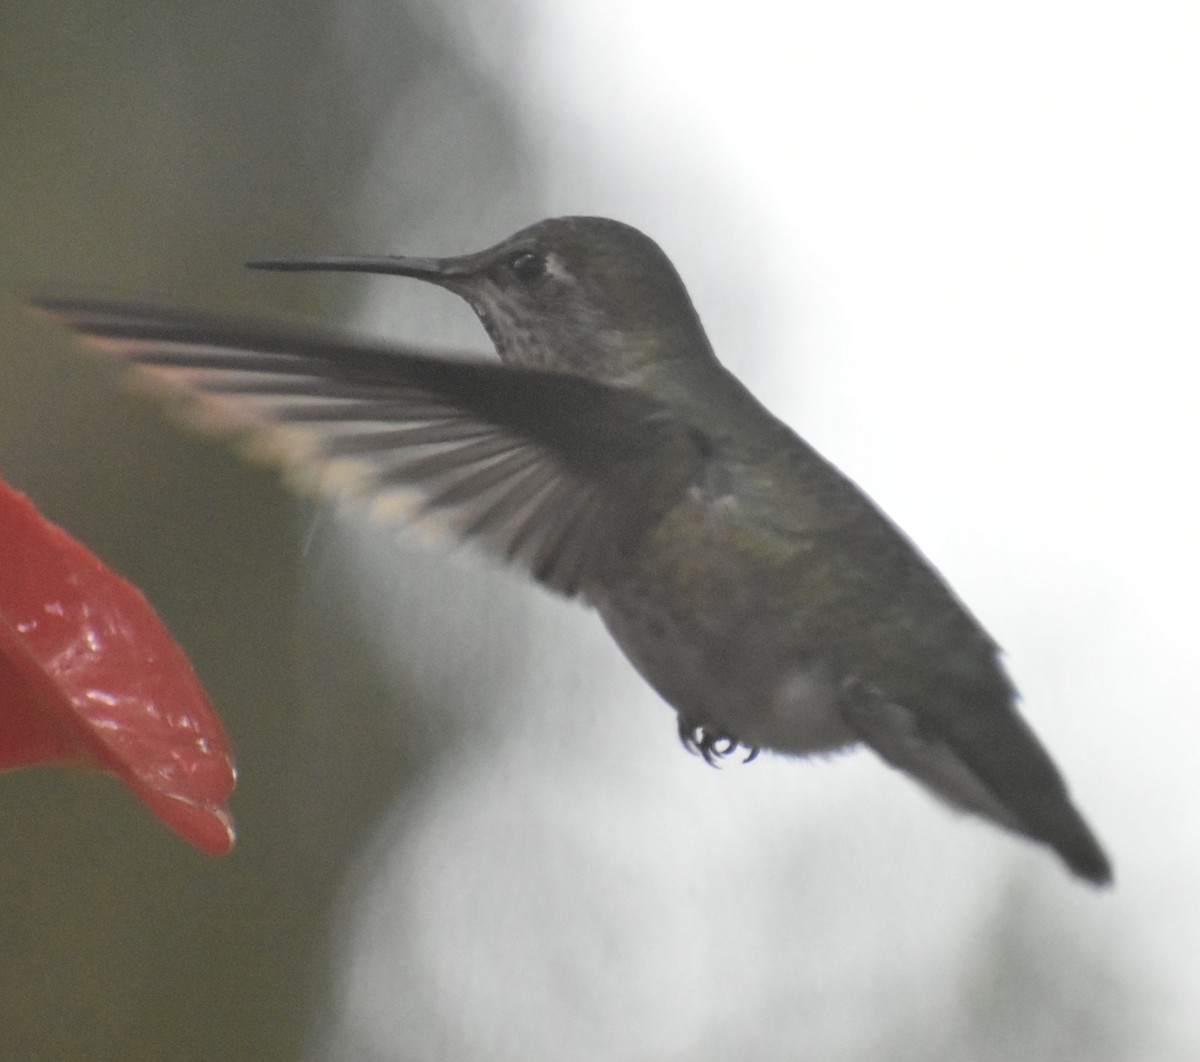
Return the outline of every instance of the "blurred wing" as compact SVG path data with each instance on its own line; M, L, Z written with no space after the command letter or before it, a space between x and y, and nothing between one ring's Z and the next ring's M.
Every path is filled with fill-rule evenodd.
M367 495L379 501L417 502L415 514L434 511L465 537L522 566L552 590L574 595L605 558L632 546L693 479L702 458L701 439L656 400L636 392L569 375L474 359L433 357L410 349L171 309L114 301L43 297L32 303L78 333L89 345L135 368L135 378L180 398L191 423L210 434L246 434L259 450L322 490Z

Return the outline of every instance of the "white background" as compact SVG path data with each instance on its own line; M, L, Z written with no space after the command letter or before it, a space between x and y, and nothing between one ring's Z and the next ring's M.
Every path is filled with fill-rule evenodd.
M1099 893L1070 880L1050 854L949 814L865 752L824 765L774 760L712 772L674 746L674 719L609 645L596 619L459 556L424 590L395 561L409 549L353 518L341 527L362 553L350 570L370 626L386 622L381 653L398 637L427 647L426 687L461 691L467 737L445 759L423 799L397 808L354 878L341 930L339 998L316 1054L497 1059L1195 1058L1200 1048L1194 1002L1200 971L1197 601L1196 400L1200 276L1198 8L1183 4L742 3L736 7L620 0L522 5L530 33L520 54L490 50L493 8L477 12L478 56L519 103L533 164L551 174L545 212L617 215L654 235L678 264L720 355L779 414L865 488L919 544L1005 648L1028 716L1053 752L1116 864L1117 888ZM444 596L449 578L464 615L417 623L413 603ZM482 221L480 246L508 234ZM386 319L384 288L364 314ZM396 247L420 255L476 247ZM490 650L498 629L517 638Z

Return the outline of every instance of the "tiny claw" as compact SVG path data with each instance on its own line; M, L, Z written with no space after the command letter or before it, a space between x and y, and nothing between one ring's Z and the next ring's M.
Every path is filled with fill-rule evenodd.
M681 718L679 724L680 740L689 752L702 756L706 763L713 767L719 767L722 760L733 754L741 746L741 742L733 736L723 731L711 728L705 723L694 724ZM748 746L744 763L748 763L758 756L759 750L758 746Z
M703 727L689 724L681 718L679 725L679 738L686 750L693 755L702 755Z
M716 741L709 733L705 732L702 737L700 743L700 751L706 763L711 767L715 768L720 766L720 761L724 754L716 745Z

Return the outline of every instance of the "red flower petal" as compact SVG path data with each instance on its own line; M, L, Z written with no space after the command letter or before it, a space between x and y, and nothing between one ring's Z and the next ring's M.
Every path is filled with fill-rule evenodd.
M42 517L25 497L0 481L0 769L46 763L106 769L124 780L161 819L196 846L212 854L223 854L233 847L235 830L226 804L236 781L231 752L219 721L184 654L137 589L111 571L79 543Z

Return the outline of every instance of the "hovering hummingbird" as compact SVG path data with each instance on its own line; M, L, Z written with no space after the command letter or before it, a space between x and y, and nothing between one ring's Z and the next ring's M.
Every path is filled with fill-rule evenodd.
M1111 882L1110 863L1070 798L1061 775L1015 706L1016 693L999 660L999 649L919 552L858 488L774 416L717 360L674 265L653 241L630 226L598 217L542 220L486 251L459 257L312 257L251 262L253 269L365 271L420 279L457 293L473 307L495 345L500 361L432 356L412 348L123 302L50 297L34 301L83 337L198 406L211 430L247 431L326 486L377 496L414 491L461 534L525 569L544 586L593 605L632 664L677 712L681 741L711 763L740 749L749 761L762 749L799 756L865 744L945 801L1053 848L1074 873L1096 884Z

